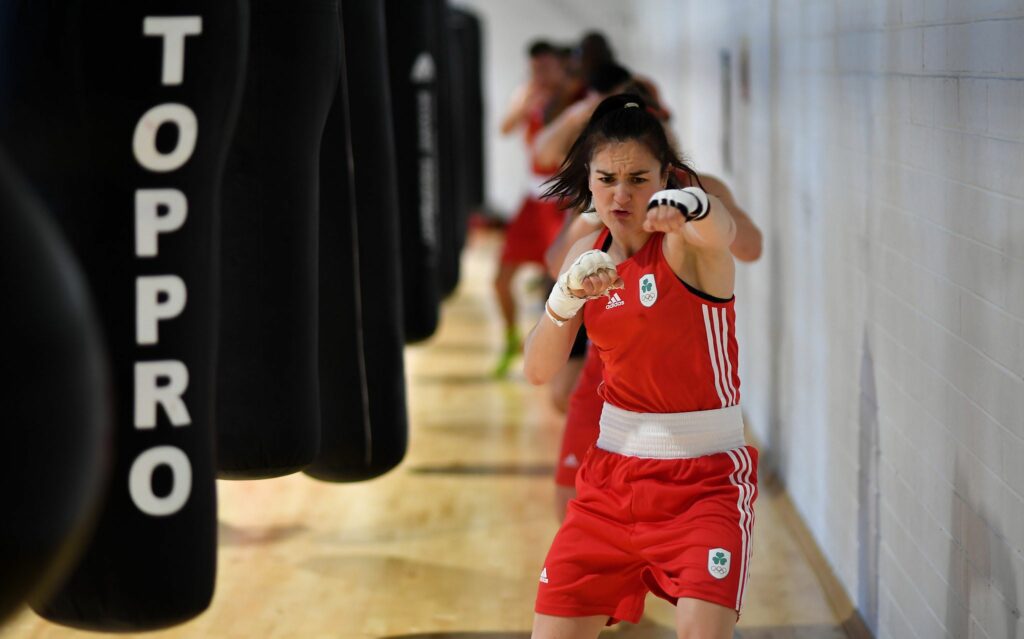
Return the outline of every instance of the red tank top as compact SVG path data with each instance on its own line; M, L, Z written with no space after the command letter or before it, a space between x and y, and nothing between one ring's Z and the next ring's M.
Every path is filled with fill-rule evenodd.
M629 411L647 413L672 413L719 409L739 403L738 346L735 335L735 296L727 301L704 294L680 281L663 255L663 233L654 233L638 253L616 266L625 288L613 290L611 296L588 301L584 307L584 320L588 334L603 363L603 381L598 394L608 403ZM610 233L605 228L594 247L605 248Z
M525 136L527 149L532 153L533 145L536 137L547 124L545 116L545 112L543 108L534 108L529 114L526 125L526 131ZM534 175L544 177L551 177L557 173L559 167L556 165L552 166L544 165L534 160L531 164L531 169Z

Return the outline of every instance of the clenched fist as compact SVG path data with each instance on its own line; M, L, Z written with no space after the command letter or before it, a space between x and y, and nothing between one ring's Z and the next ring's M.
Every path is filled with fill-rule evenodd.
M643 228L649 232L681 232L687 222L695 221L706 217L710 211L710 204L707 196L703 190L697 187L688 187L684 189L670 189L657 192L649 199L647 215Z

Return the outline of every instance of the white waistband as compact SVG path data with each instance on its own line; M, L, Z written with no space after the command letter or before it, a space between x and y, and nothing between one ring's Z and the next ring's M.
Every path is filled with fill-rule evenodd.
M741 407L736 405L720 409L679 413L635 413L605 403L600 420L600 432L597 447L607 451L623 455L645 458L692 458L731 450L745 445Z

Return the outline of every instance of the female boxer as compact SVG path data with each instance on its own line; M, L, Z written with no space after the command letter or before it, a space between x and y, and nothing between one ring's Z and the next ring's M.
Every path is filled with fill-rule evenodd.
M586 350L578 378L573 378L573 384L564 401L566 417L555 475L555 513L560 520L564 518L567 504L576 495L575 480L580 461L598 438L599 421L603 405L598 389L602 375L600 358L589 345ZM753 262L759 259L762 251L762 234L744 210L736 203L730 190L720 179L707 174L694 175L678 170L673 173L677 184L684 187L703 185L709 195L713 195L726 204L736 223L736 236L729 249L736 259L745 262ZM602 227L588 216L571 216L565 229L548 249L546 259L553 278L558 278L560 268L570 247L581 238ZM581 328L580 336L586 335Z
M600 437L581 464L575 498L544 562L535 611L534 637L596 637L604 625L618 620L639 621L648 590L676 604L679 636L730 637L740 610L747 572L756 488L757 451L745 445L739 404L738 349L735 337L734 263L730 250L736 226L726 204L695 186L677 190L672 170L684 168L659 122L636 95L620 95L603 100L578 139L548 193L578 209L590 201L606 228L574 244L548 300L545 315L527 337L523 371L532 383L543 384L564 364L578 327L584 322L603 367Z
M567 415L555 475L555 513L560 520L564 518L566 505L575 495L575 479L580 460L598 437L598 424L603 403L597 392L601 377L600 360L586 344L586 332L581 328L570 356L569 364L551 382L553 401ZM762 249L762 234L744 210L736 203L730 190L721 180L708 174L697 174L677 169L673 173L677 185L683 187L702 185L711 194L723 201L729 209L736 225L736 235L730 249L735 258L747 263L759 259ZM564 113L539 134L535 155L545 153L565 158L572 143L579 135L600 100L593 101L594 96L603 94L599 85L592 87L589 107L586 100L577 103L569 110L578 118L581 113L586 117L577 123ZM568 249L578 240L603 225L591 215L568 215L562 230L546 251L545 259L551 278L557 278ZM595 80L606 79L605 85L615 85L617 78L623 78L623 83L615 92L635 92L643 98L649 110L667 127L669 114L629 71L615 64L601 66L601 72L594 75ZM603 98L610 94L605 90Z

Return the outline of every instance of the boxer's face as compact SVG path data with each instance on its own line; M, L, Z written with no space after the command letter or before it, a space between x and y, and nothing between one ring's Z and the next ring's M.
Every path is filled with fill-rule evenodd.
M530 61L532 78L541 87L550 91L558 90L567 78L564 66L558 56L551 54L543 54L532 57Z
M595 150L590 163L589 187L599 216L606 226L613 229L618 228L633 230L641 228L646 216L646 209L649 198L656 192L666 188L668 171L663 171L660 163L644 144L635 140L608 142Z

